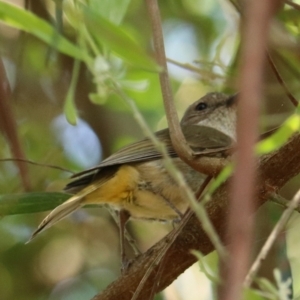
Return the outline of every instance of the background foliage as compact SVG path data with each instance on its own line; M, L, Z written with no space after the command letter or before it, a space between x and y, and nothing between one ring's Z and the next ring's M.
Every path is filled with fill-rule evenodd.
M114 91L121 90L134 100L153 131L166 126L157 73L159 69L152 57L151 31L144 1L135 0L45 1L28 1L0 1L0 51L12 91L10 102L23 151L27 159L45 164L57 165L75 172L93 166L118 148L143 136L127 105ZM0 299L88 299L105 287L119 275L120 260L117 225L104 208L91 208L80 211L49 230L32 242L24 245L45 214L32 212L49 210L62 200L62 194L57 194L65 184L71 173L47 167L28 165L31 194L25 199L17 194L25 192L15 163L0 161L0 212L3 217L0 224ZM237 57L239 50L239 13L230 1L190 0L160 1L167 57L174 62L168 65L178 111L182 113L187 105L209 91L235 92ZM295 98L299 97L298 79L299 71L298 43L300 11L285 4L274 19L270 41L270 55ZM277 80L269 64L266 74L266 97L262 103L263 115L261 119L262 131L280 124L294 110L284 90ZM294 275L294 296L298 296L297 256L294 251L298 237L295 232L297 215L289 226L287 257L285 233L263 266L261 275L273 280L273 267L279 268L285 277ZM202 280L201 299L211 299L210 282L204 279L196 268L165 292L165 298L174 299L174 292L181 299L192 299L195 287L195 297L199 297L199 280ZM131 221L129 227L142 251L146 250L171 229L168 225ZM276 205L268 204L257 213L257 250L265 239L281 211ZM12 157L6 134L0 136L0 158ZM283 190L284 197L290 198L298 185L296 179ZM22 207L7 208L8 203L28 203ZM212 255L206 259L214 266L216 259ZM18 8L26 6L27 12ZM44 194L44 190L54 194Z

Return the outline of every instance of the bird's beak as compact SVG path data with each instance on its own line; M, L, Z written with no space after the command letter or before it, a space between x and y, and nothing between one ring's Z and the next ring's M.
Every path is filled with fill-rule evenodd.
M227 107L230 107L237 104L237 101L239 94L237 93L229 97L226 101L226 103Z

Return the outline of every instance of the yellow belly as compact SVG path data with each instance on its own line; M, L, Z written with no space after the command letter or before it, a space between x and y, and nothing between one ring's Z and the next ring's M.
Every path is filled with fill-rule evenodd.
M85 196L82 203L85 204L107 204L118 210L123 209L127 210L133 218L155 220L170 220L179 219L179 215L184 213L188 206L181 189L172 179L159 160L154 162L142 163L131 165L124 165L120 167L113 177L103 182L103 180L95 181L91 186L92 192ZM196 183L191 188L196 191L201 182L200 177L195 176L195 172L190 175L191 169L184 164L178 159L176 161L178 165L187 176L189 182L189 177L194 178Z

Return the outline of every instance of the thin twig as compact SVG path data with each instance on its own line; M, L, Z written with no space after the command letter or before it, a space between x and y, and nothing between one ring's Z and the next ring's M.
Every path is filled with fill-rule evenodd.
M278 194L276 193L275 193L270 196L270 201L279 205L282 207L287 208L290 206L291 201L286 199ZM296 212L300 213L300 206L298 205L295 209Z
M292 94L289 90L287 86L279 72L274 62L271 57L270 53L267 53L267 58L270 65L272 69L277 80L282 87L286 93L286 94L294 106L296 107L298 106L298 102L297 100Z
M11 148L12 156L21 158L26 159L22 148L22 144L20 140L18 135L16 122L10 105L11 92L8 80L6 74L2 59L0 59L0 127L5 135ZM28 170L26 165L21 163L17 162L17 166L19 170L22 183L25 190L28 191L32 188L31 187Z
M167 62L169 62L177 66L182 68L199 74L204 77L208 77L210 80L219 79L224 79L224 76L223 76L219 74L203 70L190 64L186 63L181 63L172 59L168 58L167 57Z
M6 162L11 161L15 162L16 161L31 164L37 166L50 168L59 170L73 174L75 174L76 173L68 169L54 165L49 164L39 163L30 160L19 158L6 158L4 159L0 159L0 162Z
M260 267L262 262L266 257L274 243L274 242L281 232L284 227L288 221L290 217L293 212L298 206L300 202L300 190L298 190L298 191L290 203L288 208L286 209L277 223L273 229L267 240L261 250L251 267L248 273L244 282L244 286L248 289L251 285L257 272Z

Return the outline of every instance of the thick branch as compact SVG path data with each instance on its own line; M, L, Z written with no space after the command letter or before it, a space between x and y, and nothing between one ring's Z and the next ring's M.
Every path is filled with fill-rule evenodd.
M289 142L280 149L271 154L265 156L261 158L259 167L260 179L258 185L259 196L255 204L256 209L268 200L268 195L279 189L289 180L300 172L300 140L300 133L292 137ZM191 248L199 250L205 255L213 251L213 247L209 239L202 229L197 218L192 217L168 251L163 262L164 266L156 292L163 290L167 286L197 260L190 252ZM111 284L101 293L95 296L93 300L105 300L131 299L131 298L145 273L160 251L168 241L168 236L167 236L138 258L133 264L126 275L119 278ZM215 193L212 200L208 203L207 210L214 225L220 235L224 240L224 231L226 216L228 212L228 200L227 185L223 185ZM159 266L157 266L152 273L146 282L140 294L138 299L147 299L147 295L149 295Z

